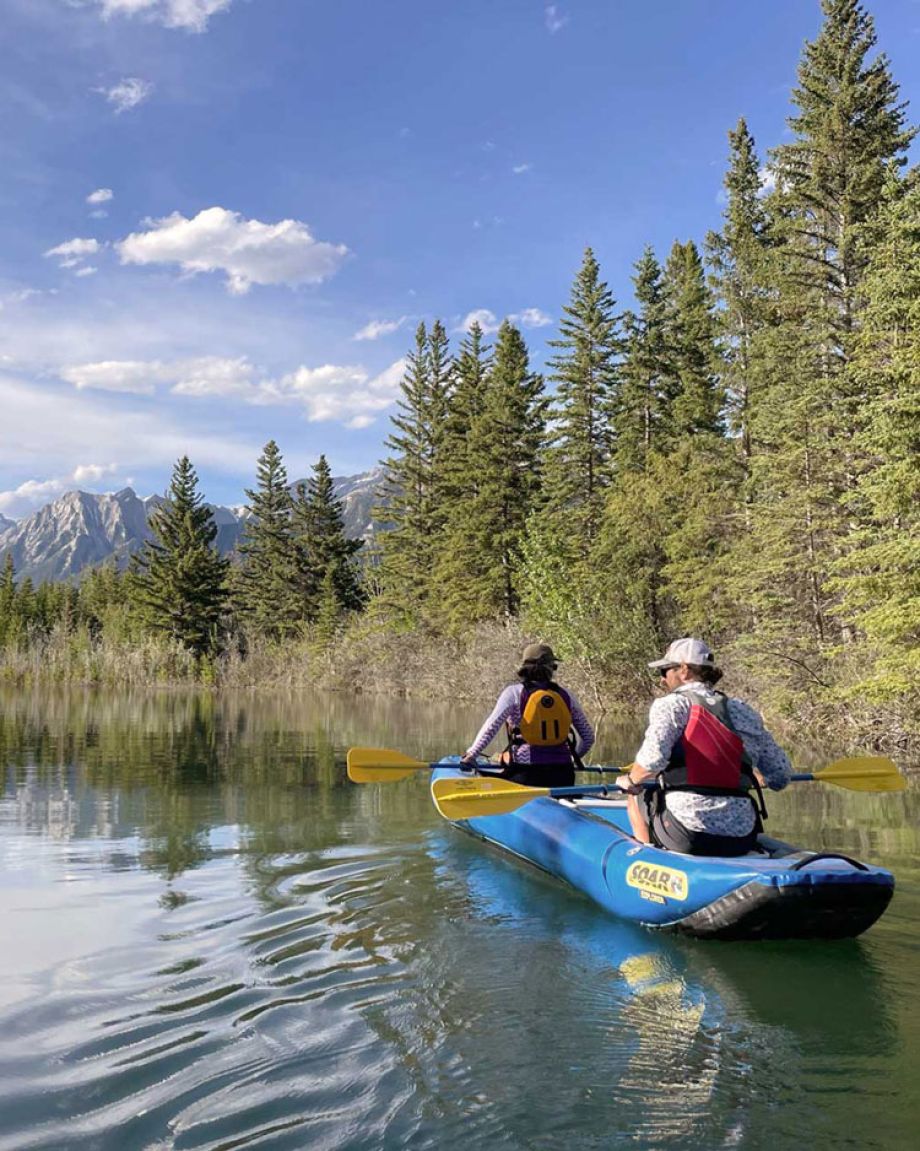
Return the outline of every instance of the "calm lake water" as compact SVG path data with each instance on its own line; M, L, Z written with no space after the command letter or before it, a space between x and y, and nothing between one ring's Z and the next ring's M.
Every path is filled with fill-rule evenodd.
M345 779L344 752L352 744L394 747L425 760L462 749L482 716L345 697L0 693L0 924L0 1150L314 1148L550 1149L625 1148L914 1149L920 1128L920 786L900 795L872 796L804 783L771 801L770 832L805 844L849 851L893 868L899 887L886 917L860 940L833 944L703 943L660 936L617 922L560 884L457 833L433 813L424 779L360 788ZM635 749L636 730L604 731L599 759L623 763ZM800 766L823 761L802 751Z

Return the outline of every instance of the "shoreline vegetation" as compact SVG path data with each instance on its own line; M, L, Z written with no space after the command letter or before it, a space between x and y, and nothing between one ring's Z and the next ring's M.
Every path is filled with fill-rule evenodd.
M773 726L849 747L915 749L920 728L920 169L907 163L914 136L869 13L858 0L822 0L823 26L802 52L785 141L762 158L743 118L730 131L721 228L701 241L677 240L663 261L647 246L633 267L634 304L617 306L592 248L585 249L543 374L533 371L522 331L506 318L493 337L474 321L455 349L441 320L419 323L393 414L372 542L347 540L327 461L321 456L309 481L291 490L279 446L270 440L260 457L242 543L231 557L221 556L190 459L178 460L165 502L150 516L152 537L123 573L107 567L86 572L78 587L18 580L9 553L0 575L0 678L23 685L48 680L112 685L200 684L220 689L293 686L488 701L513 677L520 646L535 637L551 643L563 660L563 677L593 713L643 710L653 688L645 664L678 635L700 634L713 646L726 673L725 686L762 709Z

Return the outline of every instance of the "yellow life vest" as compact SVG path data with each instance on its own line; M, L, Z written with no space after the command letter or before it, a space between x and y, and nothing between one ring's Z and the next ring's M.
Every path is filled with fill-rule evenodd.
M530 692L524 704L518 731L522 740L531 746L544 747L558 746L567 743L572 723L572 715L567 701L559 691L551 688L534 688Z

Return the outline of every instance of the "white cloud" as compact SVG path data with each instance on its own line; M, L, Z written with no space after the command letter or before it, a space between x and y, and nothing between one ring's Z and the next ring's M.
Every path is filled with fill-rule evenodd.
M122 263L149 264L177 264L188 273L223 271L227 276L228 289L235 294L245 294L252 285L318 283L334 274L348 253L347 247L315 240L306 224L290 219L271 224L245 219L238 214L220 207L211 207L189 220L177 212L163 219L148 221L150 230L131 234L117 245Z
M775 171L770 167L765 165L759 169L758 174L760 185L760 191L759 195L764 196L774 191L777 185L777 176Z
M101 361L93 363L66 366L58 372L62 379L72 384L79 390L90 389L142 395L153 395L157 383L164 382L164 365L157 361ZM172 379L171 375L167 374L165 380Z
M153 85L149 82L136 77L125 77L110 88L98 88L94 90L105 96L106 100L113 106L117 114L133 109L148 99L153 90Z
M250 402L257 402L259 392L256 385L257 369L245 356L234 359L215 356L206 356L178 362L171 367L174 376L178 377L171 389L172 394L195 397L212 397L241 398Z
M335 421L351 428L365 427L396 400L406 361L401 358L373 379L361 365L325 365L315 368L301 366L277 379L270 379L246 357L232 358L207 356L175 361L103 361L63 367L57 374L80 390L90 389L151 396L158 386L167 386L173 395L197 398L219 397L261 406L301 406L310 422Z
M494 334L500 329L500 322L493 311L489 309L477 309L468 313L455 330L468 332L474 322L478 322L484 334ZM531 307L523 309L520 313L511 313L506 317L510 322L520 327L530 329L542 327L549 325L553 322L551 317L539 308Z
M526 162L521 164L513 166L512 169L513 174L517 175L524 174L532 170L532 163Z
M544 13L545 25L550 34L554 34L561 30L568 22L568 16L562 13L560 7L555 4L546 4L544 7Z
M249 472L260 450L261 440L254 436L251 443L240 437L213 434L176 425L167 415L155 410L132 411L106 397L63 391L58 387L29 383L0 373L0 409L4 414L0 429L0 455L7 473L39 475L74 476L78 468L105 466L83 462L111 459L112 445L117 444L119 458L131 461L132 469L169 468L179 456L187 453L197 466L232 475ZM12 514L24 514L44 501L34 489L25 489L32 494L30 501L12 509ZM11 509L9 497L2 504ZM28 483L52 483L48 479Z
M94 275L99 271L95 266L87 265L77 268L74 274L78 277L82 278Z
M22 303L35 296L40 296L44 294L43 290L29 287L13 291L4 297L0 297L0 311L7 305Z
M488 309L477 309L468 313L454 331L461 332L468 332L474 323L478 323L485 334L497 333L500 323L494 313Z
M61 268L80 268L86 256L97 254L100 250L101 246L97 240L92 238L74 238L46 251L43 255L47 258L57 258Z
M232 0L96 0L97 6L101 8L103 15L107 18L117 15L135 16L139 15L170 28L182 29L192 32L205 32L210 17L230 7Z
M368 427L379 414L394 403L399 393L399 383L405 371L405 360L401 359L371 380L363 367L327 365L312 369L303 366L274 382L267 381L260 386L260 403L294 403L304 407L309 422L336 421L354 429Z
M401 328L408 321L408 316L402 316L396 321L371 321L358 331L352 338L356 341L372 341L393 333Z
M538 308L531 307L523 309L521 313L512 314L509 318L512 322L526 328L537 328L547 326L553 323L552 317Z
M37 507L75 487L96 485L104 476L113 474L117 469L117 465L113 463L104 465L92 464L82 464L77 466L71 474L44 480L27 480L14 489L0 492L0 510L16 515L28 514Z
M86 198L87 203L93 205L103 204L109 202L114 198L114 194L112 190L108 188L99 188L90 193Z

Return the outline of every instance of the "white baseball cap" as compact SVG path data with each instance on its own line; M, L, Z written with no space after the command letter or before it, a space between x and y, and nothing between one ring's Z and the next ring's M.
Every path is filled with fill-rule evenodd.
M688 664L692 666L709 667L715 667L715 658L711 650L702 640L691 637L686 637L674 641L670 644L663 658L647 664L650 669L658 670Z

